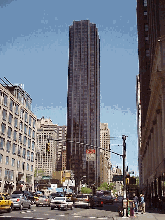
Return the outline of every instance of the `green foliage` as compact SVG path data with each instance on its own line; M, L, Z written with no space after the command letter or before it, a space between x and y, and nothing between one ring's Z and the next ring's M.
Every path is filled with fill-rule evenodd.
M81 193L85 194L89 194L92 193L92 189L91 189L87 187L82 187L81 189Z
M35 169L34 173L34 177L41 176L41 177L44 176L44 170L40 169Z
M105 182L101 184L100 187L97 188L97 190L105 190L109 191L114 189L115 183L111 183L109 184L106 182Z
M113 195L115 195L117 191L116 189L113 189Z

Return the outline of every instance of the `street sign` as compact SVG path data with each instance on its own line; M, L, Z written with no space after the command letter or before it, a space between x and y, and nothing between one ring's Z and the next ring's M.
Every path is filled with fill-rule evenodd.
M75 180L66 180L63 182L63 186L75 186Z
M113 175L113 181L123 181L123 175Z
M86 150L86 161L95 161L96 159L95 149L90 149Z

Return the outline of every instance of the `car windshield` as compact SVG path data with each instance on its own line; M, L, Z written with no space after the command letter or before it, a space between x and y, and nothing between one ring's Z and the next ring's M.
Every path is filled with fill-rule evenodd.
M59 198L56 197L55 200L65 200L65 198L61 198L63 197Z
M46 196L41 196L38 198L46 198Z
M87 198L87 195L77 195L77 198Z
M23 195L19 194L13 194L12 193L11 198L19 198Z

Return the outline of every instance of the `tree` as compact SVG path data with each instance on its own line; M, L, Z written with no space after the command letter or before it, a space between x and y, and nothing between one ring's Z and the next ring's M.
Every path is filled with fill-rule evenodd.
M90 194L92 191L93 190L87 187L82 187L81 189L81 193L86 194Z
M106 182L105 182L101 184L100 187L97 188L97 190L105 190L110 191L114 189L115 183L113 183L113 182L109 184Z
M34 177L41 176L41 177L44 176L44 170L40 169L38 169L36 168L34 172Z

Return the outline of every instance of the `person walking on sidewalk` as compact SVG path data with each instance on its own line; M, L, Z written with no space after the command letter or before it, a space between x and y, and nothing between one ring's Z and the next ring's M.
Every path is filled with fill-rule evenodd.
M134 198L133 199L135 206L135 212L138 212L138 197L134 195L136 194L133 194Z
M141 204L142 210L142 214L145 213L145 206L144 195L142 194L140 195L141 199Z

